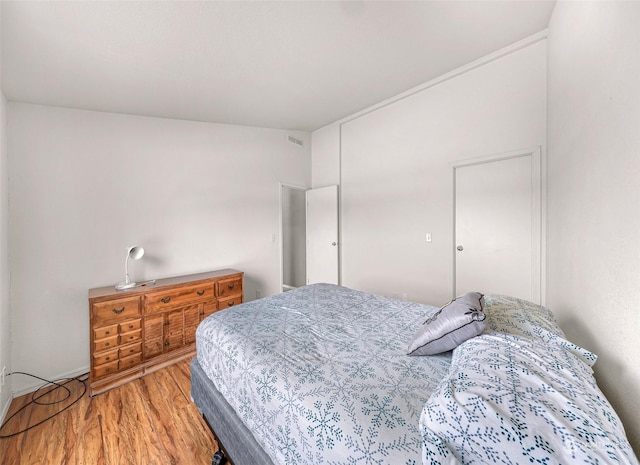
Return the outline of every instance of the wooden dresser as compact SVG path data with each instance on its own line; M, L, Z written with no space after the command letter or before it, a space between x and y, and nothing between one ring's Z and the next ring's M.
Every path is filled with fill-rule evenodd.
M243 302L243 273L232 269L221 270L157 280L155 284L119 291L113 286L89 289L90 325L90 396L96 395L163 367L194 356L195 352L195 331L199 323L207 316L217 311Z

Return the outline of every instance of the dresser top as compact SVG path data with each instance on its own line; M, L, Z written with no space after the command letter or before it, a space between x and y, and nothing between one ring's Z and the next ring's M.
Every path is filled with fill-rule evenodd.
M178 286L182 284L190 284L215 278L230 277L244 274L243 272L233 269L222 269L213 271L159 279L156 280L155 284L148 284L137 286L133 288L124 290L115 290L115 284L109 286L94 288L89 290L89 300L98 299L104 297L124 297L142 294L168 286Z

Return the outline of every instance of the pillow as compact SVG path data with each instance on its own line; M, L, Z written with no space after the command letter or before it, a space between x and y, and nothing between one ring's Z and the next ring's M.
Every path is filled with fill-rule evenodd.
M478 292L471 292L455 299L443 307L427 320L423 324L413 337L408 347L408 355L433 355L451 350L470 338L479 335L484 329L486 316L483 312L484 306L484 295Z

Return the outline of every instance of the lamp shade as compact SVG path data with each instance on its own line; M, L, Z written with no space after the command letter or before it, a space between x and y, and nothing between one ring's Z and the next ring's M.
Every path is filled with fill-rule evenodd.
M133 260L137 260L143 257L144 253L144 247L134 246L129 248L128 256Z

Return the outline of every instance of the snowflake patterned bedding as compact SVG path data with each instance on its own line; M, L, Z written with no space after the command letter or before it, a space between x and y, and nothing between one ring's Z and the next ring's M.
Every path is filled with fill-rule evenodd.
M274 464L391 464L406 465L452 463L569 463L637 463L617 416L596 386L590 368L596 357L566 341L548 310L513 298L486 296L487 327L481 336L467 340L452 352L433 356L407 356L407 344L418 327L439 308L392 299L329 284L315 284L218 312L203 321L196 332L197 362Z
M501 296L488 296L486 300L487 327L482 334L463 343L454 350L449 372L424 406L420 422L424 443L422 464L480 464L489 463L512 464L528 463L551 464L638 464L618 416L597 386L591 367L597 356L566 340L549 310L522 300Z

